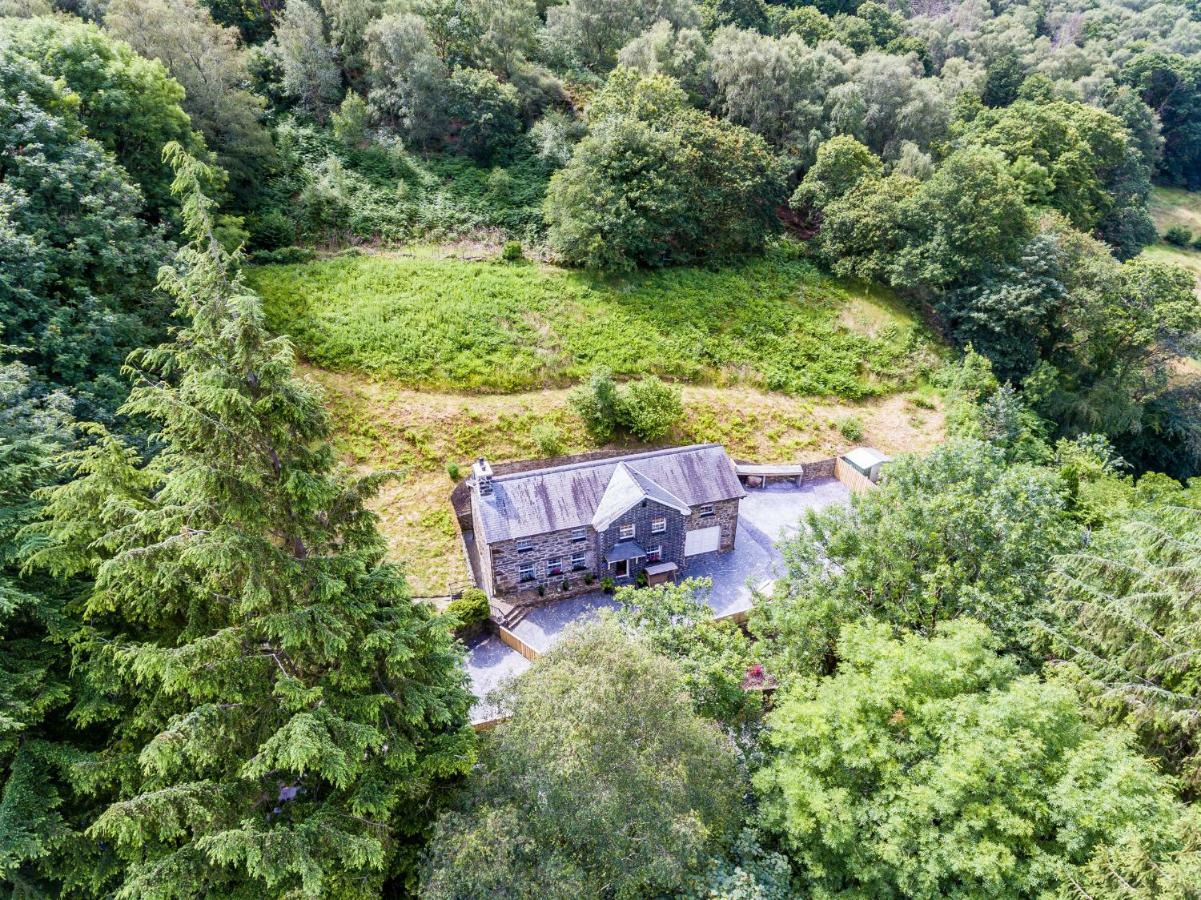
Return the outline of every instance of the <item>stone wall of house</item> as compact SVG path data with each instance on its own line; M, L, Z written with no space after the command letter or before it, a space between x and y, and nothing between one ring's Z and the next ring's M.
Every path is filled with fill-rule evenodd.
M725 552L733 549L736 537L739 499L735 498L714 503L714 516L702 516L700 512L701 506L694 507L685 524L686 531L690 531L703 528L709 528L719 524L721 528L719 551Z
M677 511L651 500L644 500L614 521L606 531L598 535L598 550L602 567L598 571L602 577L613 577L611 569L603 560L605 554L621 541L621 525L635 524L635 536L630 539L648 551L658 545L662 546L661 562L674 562L682 568L684 556L684 516ZM631 562L626 577L613 579L618 586L635 583L640 572L648 565L654 564L645 559ZM659 517L667 518L666 531L661 534L651 534L652 521Z
M518 551L518 540L499 541L491 545L492 582L495 595L539 600L538 587L542 587L544 596L566 596L595 588L598 561L595 533L587 528L585 541L572 541L572 530L564 530L542 535L532 536L533 548L527 551ZM520 566L527 562L535 565L535 576L532 582L521 582L520 577ZM564 573L552 576L547 574L547 560L558 557L561 561ZM584 570L574 571L571 566L571 555L581 552L586 554ZM565 592L560 589L564 580L569 582L569 589ZM586 584L586 574L592 574L593 585Z

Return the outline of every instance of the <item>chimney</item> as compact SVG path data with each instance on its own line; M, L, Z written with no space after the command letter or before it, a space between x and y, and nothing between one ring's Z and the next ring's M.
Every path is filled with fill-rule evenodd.
M472 468L476 489L481 496L491 495L493 490L493 475L491 467L485 458L481 456L477 459Z

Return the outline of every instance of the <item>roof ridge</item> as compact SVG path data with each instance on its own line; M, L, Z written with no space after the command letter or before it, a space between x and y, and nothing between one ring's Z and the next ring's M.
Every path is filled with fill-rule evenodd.
M560 472L617 464L705 449L718 448L725 450L723 445L715 443L704 443L674 447L670 447L636 453L547 467L519 472L493 475L493 483L540 475L550 472Z

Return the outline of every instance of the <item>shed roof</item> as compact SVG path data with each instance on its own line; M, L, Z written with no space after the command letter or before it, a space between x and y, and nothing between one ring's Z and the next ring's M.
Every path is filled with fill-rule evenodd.
M863 447L857 447L845 454L843 458L860 470L865 471L880 463L891 462L890 457L873 448Z
M660 450L493 477L491 494L475 494L476 526L489 543L586 526L596 521L606 526L641 499L649 499L683 511L691 507L746 496L730 459L721 445L705 444ZM615 485L609 497L610 483Z

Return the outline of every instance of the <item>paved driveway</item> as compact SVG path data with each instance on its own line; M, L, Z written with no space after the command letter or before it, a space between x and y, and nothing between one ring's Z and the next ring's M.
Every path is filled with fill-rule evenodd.
M750 489L740 505L738 530L734 549L727 553L710 553L691 558L680 577L710 577L714 585L708 599L717 616L727 616L751 609L753 590L766 586L782 574L782 558L774 544L795 531L808 511L849 502L849 492L841 482L832 478L809 481L799 488L788 482ZM570 625L593 617L599 609L617 607L611 596L598 592L536 606L512 631L537 653L547 652ZM525 671L530 662L492 636L470 648L466 659L474 693L482 700L502 679ZM491 718L496 713L481 701L472 711L473 722Z

